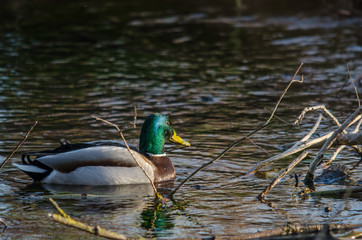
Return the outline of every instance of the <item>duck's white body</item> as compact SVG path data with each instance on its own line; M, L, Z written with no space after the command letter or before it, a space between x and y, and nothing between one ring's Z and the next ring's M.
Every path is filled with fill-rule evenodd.
M130 154L127 148L114 141L99 141L95 142L88 142L89 146L79 149L55 153L51 153L44 156L39 156L35 159L27 163L23 159L24 164L13 164L36 180L46 183L57 184L80 185L117 185L128 184L149 183L149 180L137 164ZM137 160L152 179L154 178L155 167L151 161L137 151L131 150ZM108 143L111 145L106 145Z

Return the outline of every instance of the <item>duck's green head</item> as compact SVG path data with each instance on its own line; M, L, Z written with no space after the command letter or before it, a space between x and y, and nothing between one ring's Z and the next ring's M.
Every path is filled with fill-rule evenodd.
M148 116L143 124L140 137L139 145L139 149L141 153L162 154L164 153L164 145L167 140L176 143L186 146L190 146L190 144L177 135L175 130L171 126L168 117L164 115L156 113L157 114L152 114Z

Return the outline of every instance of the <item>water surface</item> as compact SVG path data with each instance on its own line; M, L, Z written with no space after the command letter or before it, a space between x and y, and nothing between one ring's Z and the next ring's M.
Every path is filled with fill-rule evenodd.
M137 128L125 130L128 143L137 144L141 124L148 115L155 112L169 114L178 133L193 145L187 149L167 143L166 148L177 169L176 185L195 169L215 156L236 139L265 122L279 97L302 61L303 65L304 84L292 85L276 114L288 123L292 123L304 107L323 103L341 121L358 106L351 83L348 79L347 64L359 87L362 69L361 16L341 17L332 12L325 12L323 5L302 4L297 9L280 0L273 5L266 3L256 6L248 2L239 9L235 1L166 1L139 1L132 3L126 1L58 2L42 0L30 2L16 1L5 2L0 10L0 131L0 159L4 160L35 120L40 121L27 141L12 160L19 163L22 152L57 147L59 139L65 138L73 142L103 139L119 139L116 130L93 119L90 115L97 115L126 128L133 119L134 106L137 106ZM10 227L0 236L5 239L65 239L95 239L96 237L55 223L48 219L47 214L54 211L47 198L52 195L66 212L88 223L101 226L130 237L191 238L216 236L227 237L257 232L284 226L288 223L314 224L321 223L361 223L362 195L300 198L295 194L301 190L294 187L294 179L289 177L269 193L268 199L275 204L274 208L260 202L255 198L292 158L282 160L249 179L238 179L257 162L281 151L274 147L293 142L303 137L314 123L317 115L310 114L300 128L280 122L254 135L252 140L268 152L263 151L248 141L241 144L220 160L198 174L175 195L176 202L168 201L161 209L153 204L151 186L97 188L81 187L67 187L33 184L27 176L9 164L1 172L0 196L0 216ZM357 166L352 170L348 184L337 186L320 186L321 190L361 185L361 167ZM353 168L360 158L349 151L343 151L336 161ZM296 168L297 172L305 174L310 158ZM322 131L327 131L332 122L326 119L321 125ZM162 191L167 192L172 186L163 186ZM327 213L323 210L329 205L333 210ZM86 199L75 194L88 193Z

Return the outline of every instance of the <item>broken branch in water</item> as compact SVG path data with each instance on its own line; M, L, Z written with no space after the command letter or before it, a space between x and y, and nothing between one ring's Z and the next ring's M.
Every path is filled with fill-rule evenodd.
M51 198L48 199L61 215L52 213L49 213L48 217L50 217L57 222L61 223L68 226L72 226L73 227L93 234L99 236L111 239L121 239L119 240L127 239L125 236L102 228L98 226L98 225L94 227L73 219L61 209L57 203Z
M337 130L333 132L333 133L324 144L320 150L317 154L312 162L309 166L309 169L306 176L305 177L304 182L310 189L314 189L314 174L317 167L321 161L322 158L324 154L327 150L336 140L338 135L341 133L349 126L360 118L362 113L362 108L361 106L356 109L354 113L351 114Z
M128 151L131 155L132 157L140 168L144 173L149 180L152 186L157 198L161 200L163 200L163 199L162 195L159 194L155 185L152 179L146 171L138 161L133 154L126 141L124 137L123 133L117 125L99 117L93 116L92 114L92 117L96 119L104 122L115 127L119 133Z
M262 193L261 192L257 198L260 200L262 200L264 197L277 183L289 172L301 161L308 155L308 152L306 151L304 151L300 156L291 163L288 166L285 170L280 173L278 177L274 180L273 181L270 185L266 187Z
M27 133L24 137L18 144L11 153L4 161L0 166L0 170L2 169L5 164L9 161L14 154L26 140L35 126L37 125L38 121L35 121L35 122L31 127Z

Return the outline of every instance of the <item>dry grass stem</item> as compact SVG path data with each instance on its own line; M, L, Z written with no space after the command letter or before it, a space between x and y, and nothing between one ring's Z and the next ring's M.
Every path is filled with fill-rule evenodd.
M93 234L99 236L104 237L109 239L113 239L122 240L127 239L125 236L102 228L98 226L94 227L84 223L75 220L65 213L52 198L49 198L50 201L57 210L61 215L57 214L49 213L49 217L50 217L57 222L61 223L65 225L73 227Z
M18 144L11 153L4 161L0 166L0 170L2 169L5 164L9 161L14 154L26 140L35 126L37 125L38 121L35 121L35 122L31 127L27 133L24 137Z
M360 106L360 101L358 92L354 82L352 78L348 64L346 66L348 71L349 77L353 85L355 92L358 103L359 108Z
M257 198L260 200L263 199L266 194L285 176L287 174L300 162L309 154L307 153L309 152L305 151L303 153L298 156L298 158L288 165L286 169L281 172L276 179L274 179L270 185L266 187L262 193L261 192Z
M127 142L124 137L123 133L117 125L99 117L93 116L93 115L91 116L97 120L102 121L106 123L115 127L118 131L128 151L137 164L144 173L149 180L152 186L157 198L160 198L162 201L162 196L158 193L157 189L152 179L146 171L138 161L133 154L127 143Z

